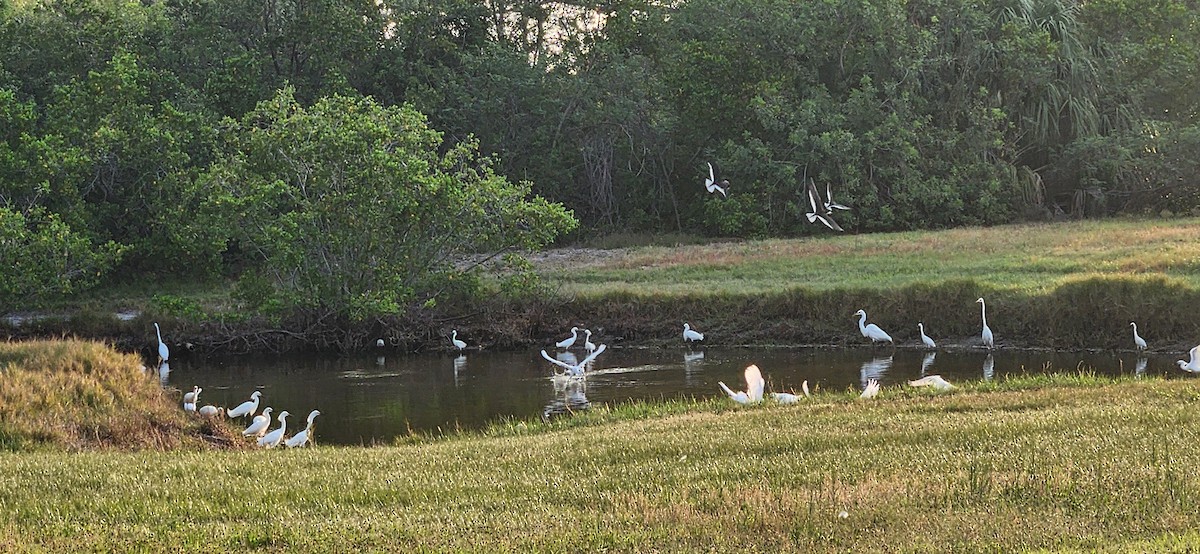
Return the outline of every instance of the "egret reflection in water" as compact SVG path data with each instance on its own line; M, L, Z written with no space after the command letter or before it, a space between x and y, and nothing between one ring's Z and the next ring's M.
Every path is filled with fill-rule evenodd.
M578 411L589 410L590 402L586 396L587 384L586 380L555 380L554 390L555 394L543 410L542 418L547 420L557 416L565 415Z
M690 386L695 384L697 375L700 371L706 354L702 351L692 352L684 352L683 357L685 384Z
M1140 378L1145 374L1147 369L1148 363L1148 358L1144 357L1139 357L1136 363L1135 368L1135 376Z
M165 386L168 385L170 379L169 378L171 369L168 362L164 360L160 365L158 369L160 381L161 385Z
M466 371L467 358L465 354L459 354L453 361L453 374L454 384L456 388L461 386L461 373Z
M983 363L982 372L984 381L991 381L994 376L994 356L989 352Z
M928 352L924 357L922 363L920 373L921 377L925 376L928 370L933 364L935 360L936 356L936 352Z
M862 364L860 371L860 379L862 387L866 388L871 380L882 381L893 364L893 356L875 358Z

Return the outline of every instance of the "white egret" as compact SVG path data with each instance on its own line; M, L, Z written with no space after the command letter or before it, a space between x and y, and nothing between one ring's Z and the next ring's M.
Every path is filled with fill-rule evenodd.
M923 323L919 322L918 327L921 340L924 346L927 348L933 349L937 347L935 341L928 336L926 334L923 327Z
M270 417L271 407L265 407L261 414L255 416L249 426L243 430L242 435L246 437L253 436L260 438L264 436L267 432L270 424Z
M227 417L232 418L246 416L253 416L257 411L261 395L261 391L254 391L251 396L251 400L244 402L236 407L226 412Z
M285 419L290 413L285 410L280 413L277 418L280 423L280 427L270 432L264 436L258 439L257 444L261 447L272 448L280 444L286 431L286 423Z
M987 324L986 317L986 303L982 297L976 300L981 304L982 330L981 336L984 344L990 351L994 346L994 339L993 334L990 328Z
M1189 361L1179 360L1177 362L1178 366L1183 370L1192 373L1200 373L1200 346L1196 346L1189 351Z
M744 371L744 375L747 385L747 390L735 392L730 389L722 382L718 382L719 386L731 399L741 404L748 404L757 403L762 401L765 387L765 381L762 376L759 368L755 365L750 365Z
M844 205L834 202L832 199L831 189L829 184L827 182L827 192L824 206L827 214L832 214L834 209L843 210L849 210L850 208Z
M308 416L307 421L307 425L305 429L285 441L285 445L289 448L301 447L311 443L313 421L315 417L322 414L317 410L313 410Z
M192 391L184 394L183 399L183 410L189 412L195 412L199 394L202 390L202 387L194 386Z
M683 338L686 342L703 341L705 336L701 333L696 331L691 328L689 323L684 323Z
M878 380L874 379L870 379L860 395L860 398L865 399L873 399L880 393L881 388Z
M460 351L464 350L467 346L465 342L457 338L457 331L456 329L452 331L452 336L451 341L452 345Z
M541 355L547 360L559 367L563 368L564 373L560 374L556 374L556 376L561 375L567 377L585 377L586 368L594 359L606 350L607 344L600 344L597 349L586 357L578 364L572 364L553 358L547 354L545 350L541 350Z
M893 339L885 332L881 328L874 324L865 324L867 316L866 312L860 309L852 315L855 317L860 317L858 325L863 336L872 340L872 343L879 342L888 342L894 344Z
M723 197L727 197L727 193L724 187L728 187L730 183L727 179L723 179L718 183L715 178L713 167L711 163L707 162L709 175L705 180L705 186L708 193L720 192Z
M570 337L556 343L557 348L565 349L569 349L576 341L578 337L579 327L571 327L571 333L572 333Z
M798 402L801 398L801 396L796 394L794 393L772 393L771 395L779 404L790 404ZM807 398L811 396L807 380L803 380L801 388L803 393L803 397Z
M383 338L378 338L376 342L376 346L377 348L381 348L385 346L385 342Z
M945 380L939 375L931 375L913 381L909 381L909 385L915 387L921 387L928 386L938 391L943 391L952 389L954 386Z
M160 361L166 362L169 358L169 349L162 339L159 325L156 321L154 325L156 329L156 333L158 340L158 352Z
M220 415L224 413L224 408L218 407L211 405L206 405L199 408L197 412L200 416L209 417Z
M829 210L820 196L813 181L810 178L805 186L811 210L806 215L810 223L820 222L832 230L842 232L843 230L832 218Z
M595 343L591 342L590 339L592 333L589 329L585 329L585 341L584 346L585 350L589 353L594 352L597 347Z
M1138 334L1136 321L1130 323L1133 329L1133 335L1135 346L1137 351L1143 351L1147 349L1147 344L1145 340Z

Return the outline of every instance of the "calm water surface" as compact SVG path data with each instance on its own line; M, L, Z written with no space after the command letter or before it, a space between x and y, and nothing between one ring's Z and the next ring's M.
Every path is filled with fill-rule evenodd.
M745 390L742 371L750 362L759 365L771 391L799 390L802 380L822 391L859 388L872 377L889 386L928 374L939 374L952 382L1002 378L1007 375L1088 369L1100 374L1179 374L1174 362L1181 355L1155 355L1028 352L939 351L935 354L909 350L798 348L710 348L691 350L610 348L598 358L584 385L556 386L550 377L553 368L537 351L408 354L349 357L291 356L172 360L169 371L159 374L165 385L189 391L194 384L204 388L199 403L232 407L248 399L254 389L263 392L260 406L289 411L289 427L300 428L311 409L321 409L314 433L321 444L381 444L411 432L475 428L506 418L525 419L549 417L597 404L649 399L706 398L721 395L717 383L722 380L736 390Z

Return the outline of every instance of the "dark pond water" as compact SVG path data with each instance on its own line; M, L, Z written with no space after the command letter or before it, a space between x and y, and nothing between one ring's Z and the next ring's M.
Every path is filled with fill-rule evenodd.
M551 365L536 352L469 352L462 356L446 353L337 357L301 356L235 358L219 360L182 359L172 361L169 372L160 375L167 386L188 390L194 385L203 387L200 405L234 406L246 400L255 389L262 392L261 406L290 411L289 427L300 428L311 409L322 410L314 433L321 444L383 444L412 431L433 431L480 427L503 418L532 419L587 408L591 404L620 402L636 399L706 398L721 395L716 382L723 381L737 391L745 388L741 370L752 362L761 368L770 391L799 390L802 380L823 391L860 388L867 379L874 378L889 386L928 374L939 374L952 382L1002 378L1007 375L1088 369L1100 374L1180 374L1173 361L1181 355L1155 355L1028 352L939 351L935 354L909 350L796 348L710 348L695 350L609 348L598 359L584 386L555 386Z

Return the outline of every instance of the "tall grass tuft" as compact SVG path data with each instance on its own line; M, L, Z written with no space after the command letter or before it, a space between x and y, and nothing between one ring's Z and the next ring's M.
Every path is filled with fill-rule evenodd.
M105 344L78 340L40 340L23 342L0 343L0 450L54 449L79 450L104 448L131 449L169 449L185 447L198 448L207 445L239 445L233 430L222 422L193 417L184 413L173 395L159 386L156 372L147 371L137 356L118 352Z

